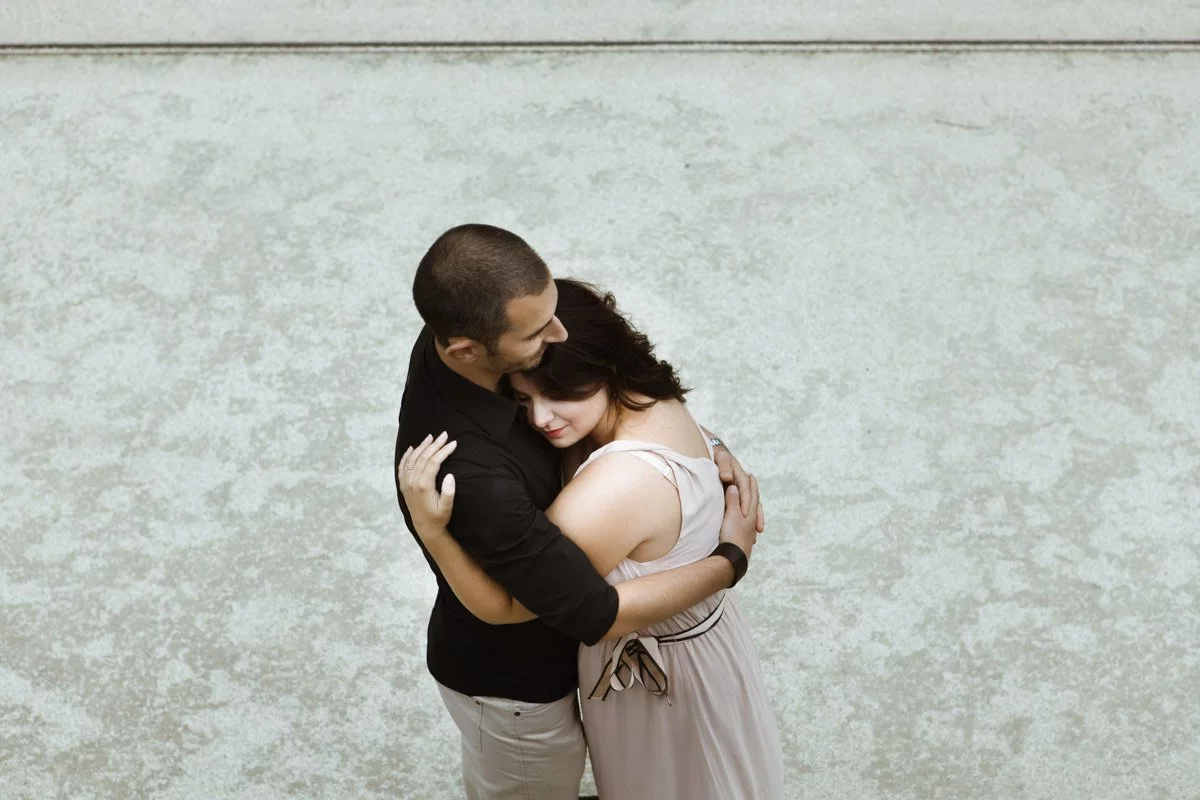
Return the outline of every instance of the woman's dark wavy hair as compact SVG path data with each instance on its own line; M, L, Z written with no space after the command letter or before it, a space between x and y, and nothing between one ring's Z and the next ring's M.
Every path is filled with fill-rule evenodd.
M682 386L673 366L655 356L653 347L646 336L635 329L618 310L614 296L591 285L572 279L555 279L558 295L557 315L568 333L567 341L550 345L539 367L524 373L545 395L557 400L581 400L606 387L615 402L628 409L638 411L648 408L656 401L669 399L682 400L689 389ZM647 396L648 401L635 399L635 395Z

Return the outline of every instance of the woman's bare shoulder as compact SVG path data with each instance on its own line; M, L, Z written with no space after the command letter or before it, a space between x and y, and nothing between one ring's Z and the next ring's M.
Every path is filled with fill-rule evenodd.
M592 558L610 569L628 555L647 543L668 543L676 539L682 522L677 490L652 465L628 452L616 451L601 454L565 487L546 514Z
M709 454L702 434L697 423L684 403L676 400L659 401L644 417L621 432L623 437L655 443L669 448L685 456L700 458L707 458Z
M636 512L648 504L668 503L672 506L678 506L677 490L652 463L628 451L615 451L600 454L566 485L555 504L584 505L592 509L609 508L623 512L623 516Z

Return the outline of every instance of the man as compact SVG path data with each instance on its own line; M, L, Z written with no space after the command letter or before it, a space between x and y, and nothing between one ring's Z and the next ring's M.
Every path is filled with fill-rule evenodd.
M430 248L418 266L413 286L414 303L426 324L413 349L400 414L394 467L407 449L444 430L459 445L442 468L456 477L455 511L448 528L466 552L539 619L523 624L494 626L476 619L455 597L429 553L421 546L439 586L428 629L427 665L462 736L463 781L468 798L577 798L586 750L577 707L576 647L667 619L732 584L740 576L762 522L756 488L725 450L724 473L743 482L744 510L737 499L728 502L721 538L735 546L696 564L612 587L593 569L586 555L543 514L562 486L558 452L527 424L522 408L498 392L505 374L535 368L547 347L568 337L555 314L557 291L549 270L540 257L516 234L486 225L464 225L445 232ZM413 525L397 481L397 494L409 529Z

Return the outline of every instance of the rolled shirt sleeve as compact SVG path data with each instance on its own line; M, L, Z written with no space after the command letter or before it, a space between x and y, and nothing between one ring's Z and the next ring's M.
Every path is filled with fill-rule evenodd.
M442 471L455 473L456 495L449 531L473 559L518 601L547 624L587 645L595 644L607 633L616 619L619 602L617 591L594 569L586 554L557 528L533 502L523 481L519 477L491 471L460 470L463 466L447 462Z

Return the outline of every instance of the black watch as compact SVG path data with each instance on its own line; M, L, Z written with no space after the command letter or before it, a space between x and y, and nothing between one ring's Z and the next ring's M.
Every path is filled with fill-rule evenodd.
M732 564L735 573L734 579L729 588L735 586L747 572L748 566L748 559L744 551L737 545L731 542L721 542L709 556L722 556Z

